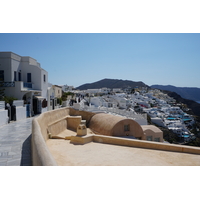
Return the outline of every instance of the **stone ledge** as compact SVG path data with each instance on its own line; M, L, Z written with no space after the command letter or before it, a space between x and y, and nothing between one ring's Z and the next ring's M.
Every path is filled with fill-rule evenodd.
M92 135L78 136L71 136L71 140L70 143L77 144L85 144L93 141L93 138L94 134L90 134Z
M109 136L98 135L94 135L93 138L93 142L103 143L108 144L119 145L123 146L136 147L149 149L160 150L176 152L184 153L199 154L200 154L200 148L198 147L184 146L180 145L168 144L157 142L153 142L141 140L129 139L122 138Z
M71 140L70 143L77 144L82 144L82 145L90 142L94 142L108 144L124 146L133 147L150 149L159 150L170 151L174 152L187 153L196 154L200 154L200 148L196 147L192 147L179 145L167 144L155 142L144 141L132 139L120 138L109 136L105 136L101 135L91 134L92 135L80 136L71 136Z

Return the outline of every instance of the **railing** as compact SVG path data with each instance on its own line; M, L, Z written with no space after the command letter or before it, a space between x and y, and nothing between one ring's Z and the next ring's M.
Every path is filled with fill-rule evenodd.
M4 101L0 101L0 110L5 110L5 102Z
M23 86L25 88L32 88L32 83L25 83L24 81Z
M15 87L15 82L0 82L0 87Z

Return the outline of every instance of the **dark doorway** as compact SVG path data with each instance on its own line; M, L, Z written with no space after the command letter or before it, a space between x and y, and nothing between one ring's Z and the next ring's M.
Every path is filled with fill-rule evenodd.
M55 100L53 98L52 103L52 108L54 111L55 107Z
M18 81L21 81L21 72L18 72Z
M0 82L4 82L4 70L0 70Z
M33 109L34 115L39 114L37 113L38 101L37 103L38 100L37 99L33 99Z
M31 82L31 73L27 73L27 82Z

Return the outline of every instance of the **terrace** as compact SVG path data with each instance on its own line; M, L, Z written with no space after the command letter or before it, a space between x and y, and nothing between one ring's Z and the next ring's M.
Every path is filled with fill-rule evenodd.
M80 119L86 120L87 125L91 118L96 114L84 111L79 111L69 108L64 108L44 113L33 120L32 133L32 151L33 165L56 165L67 166L71 165L82 166L93 166L97 165L110 166L146 166L165 166L174 165L179 166L183 165L188 166L200 165L200 148L170 144L148 141L138 140L127 137L116 137L105 135L94 134L93 130L87 127L87 134L83 136L79 136L75 129L76 125ZM47 130L51 131L52 128L56 133L49 138ZM61 126L65 127L66 123L68 128L63 130L58 130ZM49 127L55 124L55 127Z

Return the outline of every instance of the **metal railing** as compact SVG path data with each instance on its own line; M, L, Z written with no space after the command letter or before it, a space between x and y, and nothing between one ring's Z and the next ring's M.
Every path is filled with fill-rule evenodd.
M15 82L0 82L0 87L15 87Z
M24 81L23 86L25 88L32 88L32 83L25 83Z
M5 110L5 101L0 101L0 110Z

